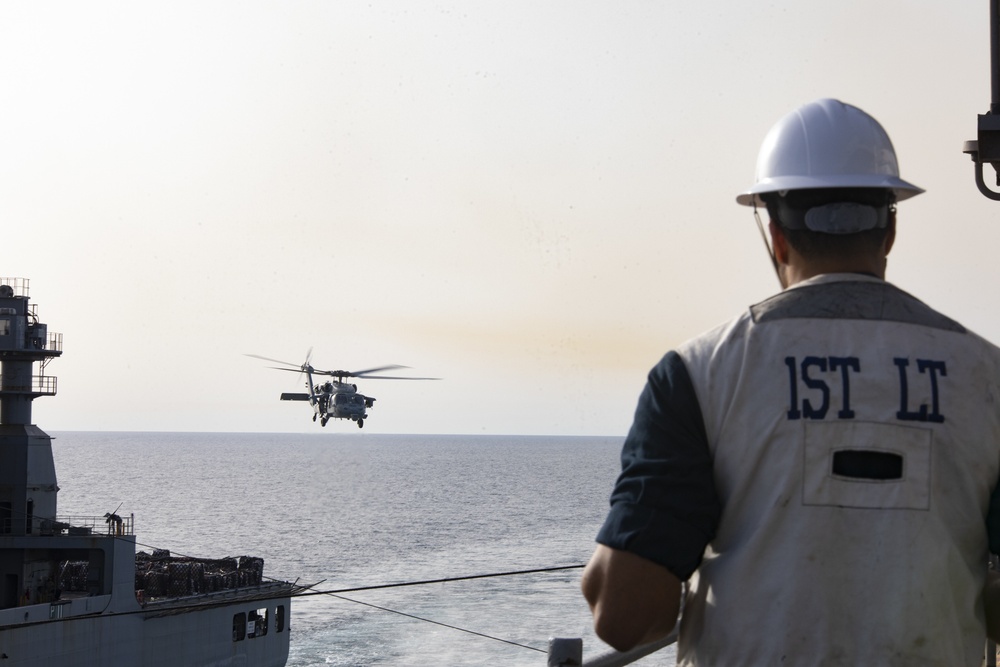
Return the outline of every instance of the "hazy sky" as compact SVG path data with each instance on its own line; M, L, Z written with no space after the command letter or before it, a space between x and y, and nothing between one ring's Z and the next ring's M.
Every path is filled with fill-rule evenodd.
M378 397L365 431L396 433L624 434L647 372L666 350L772 293L778 287L749 210L734 203L736 194L752 184L759 143L773 122L794 107L821 97L835 97L866 109L885 125L896 147L903 177L928 192L899 206L899 237L889 263L890 280L987 337L1000 342L1000 207L975 190L972 162L960 150L990 103L988 3L915 0L724 2L469 1L175 2L6 3L0 6L0 275L29 278L41 320L64 335L64 355L48 367L59 379L59 396L35 401L34 421L47 430L319 431L306 405L277 401L281 391L301 391L296 375L274 371L245 352L297 362L312 348L315 367L354 369L398 362L441 382L360 381L361 390ZM354 424L335 420L326 432L356 432Z

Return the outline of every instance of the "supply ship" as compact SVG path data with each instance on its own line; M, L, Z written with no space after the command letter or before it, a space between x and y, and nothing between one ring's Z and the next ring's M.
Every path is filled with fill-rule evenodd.
M62 355L62 338L38 321L36 306L29 303L29 281L21 278L0 278L0 667L280 667L287 663L290 641L290 600L301 588L289 582L267 580L263 575L263 559L245 556L214 559L177 557L164 550L136 551L133 516L108 513L101 517L60 517L57 512L57 483L50 436L31 422L32 400L56 394L57 379L44 373L49 362Z

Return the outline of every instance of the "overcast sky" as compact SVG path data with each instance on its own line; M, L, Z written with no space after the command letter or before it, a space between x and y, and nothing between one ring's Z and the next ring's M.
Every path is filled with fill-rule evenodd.
M41 320L64 335L64 355L48 367L59 379L58 397L36 400L33 420L46 430L318 431L306 405L277 401L280 392L303 390L297 378L245 353L301 362L311 347L315 367L353 369L400 363L437 382L359 381L361 390L378 398L365 430L387 433L625 434L648 369L670 348L775 292L777 285L749 210L733 201L753 180L757 151L766 132L787 111L820 97L835 97L863 108L882 122L897 148L902 177L928 190L899 207L899 237L889 262L889 280L989 338L1000 342L1000 205L979 195L962 143L975 137L977 115L990 109L988 2L774 0L764 3L595 2L590 0L401 2L7 2L0 7L0 275L29 278ZM356 432L349 422L330 422L327 432Z

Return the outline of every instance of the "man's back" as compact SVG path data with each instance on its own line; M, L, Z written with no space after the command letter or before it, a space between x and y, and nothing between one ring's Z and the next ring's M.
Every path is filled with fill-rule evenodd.
M690 583L681 626L680 664L825 664L980 664L985 636L981 599L987 559L986 514L1000 471L1000 350L883 281L863 276L828 275L800 284L755 307L732 324L701 336L679 349L700 406L722 515L714 538Z

